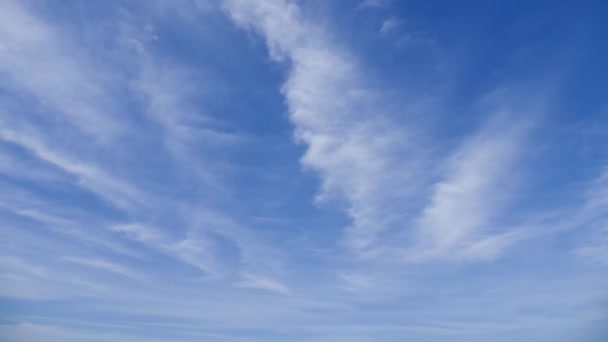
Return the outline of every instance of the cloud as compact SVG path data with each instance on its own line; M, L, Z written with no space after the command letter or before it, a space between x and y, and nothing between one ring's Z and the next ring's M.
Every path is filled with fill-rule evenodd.
M166 235L159 230L148 227L141 224L132 223L130 224L121 224L110 227L113 231L126 234L129 237L139 242L146 244L152 244L152 245L161 243L167 239Z
M389 1L387 0L364 0L359 3L359 4L357 8L361 10L365 9L382 8L387 6Z
M285 295L290 294L289 289L283 284L275 280L254 275L250 274L246 274L243 281L237 283L235 286L240 287L256 289L265 290L274 292Z
M488 257L521 238L521 234L496 232L496 216L513 190L513 170L523 143L526 128L501 114L459 148L447 161L442 181L432 185L430 199L419 218L414 220L417 198L422 197L432 176L422 170L422 166L443 163L428 158L421 135L411 133L416 127L407 127L393 119L395 115L381 102L382 94L366 86L365 76L354 58L313 27L312 23L303 18L295 4L285 1L262 2L226 1L227 10L235 22L244 27L252 28L265 38L272 58L278 61L289 60L291 70L282 90L287 102L296 140L307 147L300 164L318 173L321 179L321 188L316 198L318 202L334 199L345 201L352 223L345 231L345 243L357 254L367 257L380 256L393 242L379 236L407 236L405 245L414 245L414 249L397 253L415 254L414 260L424 254L440 256L461 255L474 259L476 255ZM496 112L508 111L509 104L500 103ZM386 31L394 29L397 21L386 22Z
M399 30L401 23L398 19L394 18L389 18L383 21L379 31L382 36L387 36L392 34Z
M72 256L65 256L60 259L63 260L74 263L104 270L124 276L135 279L139 279L134 271L125 266L104 260L100 259L78 257Z
M90 163L85 162L69 156L48 146L54 145L37 133L38 130L25 130L25 132L14 130L7 126L0 126L0 139L13 143L29 151L35 156L41 160L53 165L72 175L77 176L78 185L85 189L92 191L119 208L123 209L132 208L145 202L150 202L149 198L144 199L145 195L131 184L108 173L104 170Z
M575 251L576 255L585 260L589 262L604 265L608 265L608 228L603 228L605 229L599 230L592 235L592 242L588 242L587 245L576 248Z
M97 141L107 143L121 133L122 127L114 113L119 114L109 97L102 95L108 91L107 87L110 79L108 74L101 73L99 69L89 68L85 60L73 52L78 49L66 42L54 28L39 20L18 3L17 1L3 1L0 17L0 39L2 43L0 69L6 77L1 78L3 86L30 95L46 109L57 114L46 120L74 127L87 136Z
M111 228L114 231L123 234L132 239L141 243L148 248L158 251L168 256L175 258L180 261L193 266L204 272L210 277L217 277L221 273L215 253L215 249L211 240L201 235L190 233L185 237L172 236L168 234L163 230L147 226L139 223L124 224L116 225Z
M30 202L10 209L17 213L52 226L55 232L81 237L83 242L95 235L95 241L111 247L102 232L86 234L75 228L79 225L99 229L115 226L113 238L118 238L114 247L130 239L210 273L219 274L232 270L219 270L223 258L214 247L220 239L209 236L214 234L222 239L232 240L247 267L268 263L263 259L273 248L263 245L258 238L226 217L222 209L211 208L215 199L228 188L222 183L220 170L226 171L226 163L207 156L209 151L226 147L240 140L237 136L211 128L218 123L206 116L198 97L203 86L193 81L189 69L158 57L145 37L151 33L139 28L140 18L122 12L105 28L118 35L112 36L109 54L91 55L87 44L79 44L79 34L36 16L35 10L17 2L10 1L2 4L6 18L0 26L0 35L6 37L1 54L7 58L0 68L6 68L7 77L0 79L23 97L34 99L34 103L52 106L52 111L45 117L53 123L53 129L45 129L46 123L37 111L6 102L0 103L6 115L0 116L0 138L9 145L22 149L45 168L65 176L66 188L73 184L85 193L99 197L114 211L115 217L100 224L86 222L96 215L90 212L66 221L48 223L53 205L37 206L31 201L43 199L28 197ZM119 91L127 92L137 102L127 103L116 100L126 96L116 96ZM169 159L157 142L159 137L173 159ZM185 197L179 192L187 188L194 196ZM153 164L167 168L158 170L149 167ZM157 15L180 15L171 11ZM157 176L164 177L165 183L157 182ZM144 130L148 133L146 137L138 135ZM116 220L129 223L125 225L116 224ZM31 179L40 172L34 169ZM95 31L96 37L105 34ZM164 188L167 183L175 188Z
M608 206L608 166L605 166L603 170L597 179L593 180L585 194L585 203L582 209L585 214L596 217L596 216L605 214L605 210Z
M276 67L271 67L260 89L249 68L260 57L257 44L237 46L246 40L212 7L216 2L155 2L65 7L61 11L35 12L48 5L13 1L0 4L2 51L0 110L0 195L2 298L25 306L4 309L9 323L0 326L0 340L96 341L217 340L257 340L332 341L455 338L469 341L484 334L530 329L551 330L600 307L605 278L594 265L605 261L606 178L601 175L585 195L577 192L564 204L547 203L548 211L518 207L518 195L526 195L528 154L539 131L526 119L536 115L534 106L513 107L511 101L497 101L491 109L453 120L458 110L437 113L407 102L419 92L400 83L393 89L382 89L365 57L348 50L346 43L306 14L312 9L292 0L225 0L221 6L234 22L264 38L271 58L287 74L281 88L298 148L285 139L280 115L252 105L247 92L260 90L275 112L284 107L269 94L276 90ZM269 125L284 149L275 161L274 146L262 144L240 150L243 136L222 129L222 110L242 107L254 114L255 127ZM248 165L257 163L257 153L236 165L229 164L251 150L271 156L263 172L283 172L287 169L272 163L300 160L301 168L317 176L316 196L309 188L314 181L290 167L284 177L297 186L284 188L282 183L257 183ZM218 85L197 73L217 63L229 70L230 82L254 81L256 89L240 88L236 98L225 96L207 108L205 91ZM287 220L267 219L267 212L257 212L263 202L283 201ZM594 263L583 266L563 261L561 252L550 248L577 245L576 255ZM103 17L84 16L86 23L54 18L87 9ZM493 261L512 245L532 236L518 251L490 264L469 261ZM446 135L416 123L429 116ZM338 211L313 212L310 201L319 206L337 204ZM487 84L480 81L472 95L463 90L462 106ZM381 1L363 1L361 7L381 6ZM189 57L212 54L214 61ZM92 41L100 41L104 49L87 45ZM91 317L75 318L85 310ZM273 191L255 192L264 185ZM241 113L228 113L236 121Z
M608 166L606 166L600 175L590 183L588 188L584 195L585 200L580 209L574 217L570 219L570 229L576 229L582 226L588 227L584 231L583 241L574 250L575 255L586 261L603 265L608 265L608 179Z
M32 264L19 258L10 256L2 256L0 259L0 266L4 269L10 269L19 273L25 272L25 273L39 277L48 277L48 270L40 266Z
M296 140L308 147L300 162L305 168L316 171L321 176L321 188L316 200L320 202L334 198L347 201L348 205L347 211L354 223L346 232L347 243L354 250L364 250L373 244L376 235L387 229L399 219L391 209L410 196L413 185L408 180L416 166L412 159L412 134L403 126L389 119L379 102L376 92L366 86L366 82L355 60L334 44L311 23L302 18L296 4L284 1L225 1L227 10L235 22L244 27L251 27L262 35L266 41L271 57L277 61L290 60L291 70L282 90L287 102Z
M448 255L457 254L459 250L470 256L476 253L483 255L492 254L508 243L510 234L492 237L484 241L475 243L479 233L500 225L497 217L517 184L517 176L514 171L524 143L525 127L499 119L495 119L461 146L448 160L443 180L436 183L428 205L424 209L416 224L425 250L428 255Z
M196 175L202 186L217 191L221 188L221 173L216 171L216 165L224 165L224 161L213 159L210 152L217 149L227 149L243 142L243 138L239 135L222 131L213 127L220 126L217 118L213 118L204 113L200 105L196 104L200 97L209 86L200 83L208 81L200 76L199 80L195 75L201 71L196 69L191 70L164 62L149 51L154 47L148 43L139 41L133 55L139 75L131 82L131 87L136 97L140 99L144 108L144 114L152 120L160 125L164 145L172 156L183 168ZM135 37L127 39L135 40Z

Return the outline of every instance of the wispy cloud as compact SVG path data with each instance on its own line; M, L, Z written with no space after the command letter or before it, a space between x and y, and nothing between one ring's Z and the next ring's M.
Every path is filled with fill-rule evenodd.
M58 114L45 119L77 128L82 133L100 142L108 142L123 130L115 114L118 114L112 102L103 94L107 92L109 77L98 69L90 68L80 54L72 53L77 49L66 41L62 37L54 28L39 20L24 8L25 4L14 1L5 1L2 6L2 14L0 14L0 37L2 43L0 68L7 77L3 78L4 86L27 94L40 103L43 108ZM7 124L4 119L1 124Z
M201 186L217 191L222 181L219 172L214 172L226 161L220 160L214 160L210 155L212 150L230 148L242 142L242 137L232 133L224 132L217 128L218 124L217 119L212 118L202 111L200 106L194 104L209 85L200 85L206 78L197 79L192 76L196 71L165 63L155 59L154 55L149 51L151 43L144 41L138 41L134 53L138 75L131 83L131 90L140 98L145 109L144 113L153 121L160 125L163 142L175 161L179 162L183 168L197 175ZM130 37L129 40L133 40L137 37Z
M360 9L365 9L382 8L387 6L389 2L389 0L362 0L359 4L357 8Z
M400 28L401 24L401 23L398 19L394 18L389 18L383 21L379 31L381 35L386 36L387 36L394 33Z
M42 277L46 277L49 272L42 267L37 265L32 264L19 258L8 256L6 257L0 257L0 266L5 269L11 269L14 271L18 271L19 273L24 272L35 276Z
M49 141L36 133L38 132L24 132L13 130L7 127L0 127L0 137L4 140L18 145L29 151L38 158L57 167L67 173L77 177L77 184L83 188L94 192L107 201L119 208L124 209L142 204L144 196L140 191L124 180L115 177L104 170L94 165L66 155L49 147L52 145Z
M275 280L249 274L246 274L243 281L237 283L235 286L256 289L265 290L279 293L280 294L290 294L289 289L283 284Z
M591 235L591 241L587 243L587 245L576 248L576 254L580 257L587 261L594 263L598 263L604 265L608 265L608 228L604 227L604 228L598 230Z
M230 222L219 209L211 209L212 197L204 192L220 193L221 181L214 167L223 164L207 158L206 151L238 142L237 136L209 127L212 122L195 102L200 86L193 82L187 69L156 58L149 50L154 41L146 40L150 35L137 27L118 20L112 24L115 31L121 33L112 44L112 55L104 61L89 54L86 46L75 44L79 36L73 32L67 34L57 27L39 18L34 11L16 2L6 2L3 14L7 17L0 33L6 36L6 44L0 52L7 57L1 65L11 77L1 79L24 96L32 96L37 102L53 105L50 120L61 120L53 130L44 130L35 112L11 111L7 103L2 110L7 112L0 120L0 138L5 142L23 149L34 158L68 176L66 180L86 192L91 192L134 224L119 225L103 222L108 226L115 226L114 238L128 237L145 245L212 273L219 273L218 254L213 246L217 241L209 237L210 232L234 241L250 265L264 258L251 251L250 246L256 246L256 238L233 223L216 224L221 221ZM169 165L172 171L165 173L178 183L192 180L191 173L201 176L190 187L197 195L187 200L166 196L176 191L158 186L150 179L140 177L145 173L129 166L137 159L161 163L167 160L156 144L159 136L176 162ZM132 117L123 116L124 111L134 111L140 123L158 135L145 138L138 137ZM15 209L20 215L46 221L51 217L42 210L35 211L25 205ZM120 99L116 91L132 91L133 98L141 100L141 108L111 99ZM46 222L66 231L87 222L69 220L61 222ZM190 218L173 220L156 219L150 212L162 212L177 217L184 216ZM132 64L119 68L111 68L115 56L125 57ZM167 221L179 221L179 230L167 235ZM205 221L215 217L212 222L203 222L192 213L206 212ZM162 233L151 235L151 228L159 226ZM123 134L127 128L131 128L131 137ZM140 154L152 151L149 159ZM161 126L156 132L152 122ZM22 67L20 63L26 63L32 67ZM30 120L21 120L23 113ZM98 230L104 225L93 225Z
M594 263L608 265L608 167L605 167L602 173L594 180L590 182L589 187L585 194L585 201L570 225L574 229L580 226L587 226L587 232L583 243L576 248L575 253L584 260Z
M131 270L127 267L115 263L100 259L79 257L73 256L66 256L61 258L61 259L69 262L100 269L104 270L124 276L136 279L138 279L137 275L135 271Z
M429 203L424 209L416 225L423 245L421 249L430 255L455 255L462 251L469 256L479 253L481 255L494 254L512 239L512 234L493 236L484 241L474 242L481 238L479 234L495 234L501 232L491 231L499 225L498 216L517 185L517 176L514 171L524 145L526 127L505 122L504 117L490 124L463 144L447 161L444 179L435 184Z
M212 240L201 234L188 233L187 237L172 236L159 229L136 223L117 225L111 228L112 230L125 235L130 238L141 243L146 247L158 251L195 267L206 273L210 277L217 277L221 272L219 267L215 249Z
M390 209L408 197L413 186L408 179L416 165L412 161L412 133L399 124L387 118L374 91L366 86L364 77L354 59L335 45L309 22L302 18L296 5L285 1L262 2L226 1L226 6L233 19L240 25L253 28L264 36L272 57L278 61L288 58L291 65L290 76L282 88L289 107L290 116L295 128L295 138L308 147L301 161L303 167L316 171L321 177L321 189L317 197L317 202L336 197L348 203L348 213L354 224L347 231L348 244L355 250L364 250L372 244L375 236L386 229L398 219Z
M320 3L291 0L156 1L47 4L42 2L0 1L0 308L5 321L0 327L0 339L20 341L159 341L240 340L351 341L455 338L469 341L499 334L520 337L521 331L553 331L605 318L608 174L604 168L594 181L584 165L568 165L566 149L544 166L544 154L563 129L545 104L553 101L550 82L525 83L535 75L525 46L514 53L526 63L525 80L512 82L502 51L512 49L493 42L498 52L478 65L436 65L417 54L426 38L451 39L445 50L463 47L474 56L478 37L461 37L458 25L448 25L432 11L431 29L424 20L426 8L415 5L411 20L389 1L367 0L316 8ZM445 77L427 89L427 69L441 69ZM549 199L542 190L565 186L568 195ZM331 18L349 5L353 16ZM572 180L583 172L590 180ZM579 120L568 113L563 121Z
M494 219L512 190L513 169L522 146L525 128L504 118L490 123L466 142L445 164L444 179L433 186L430 202L418 220L410 220L415 213L414 194L420 195L433 176L423 173L420 166L443 163L429 160L421 134L413 134L414 127L407 127L393 119L394 115L380 102L381 95L366 86L365 76L353 58L302 18L296 5L287 1L259 2L226 1L228 11L236 22L245 27L252 27L265 38L272 57L279 62L287 58L291 66L290 74L283 88L297 140L308 147L301 161L302 165L317 172L321 179L321 188L316 201L337 198L346 201L352 225L346 229L345 238L351 249L363 255L378 255L376 248L383 249L388 242L377 240L381 234L406 235L417 229L416 247L431 255L465 255L470 258L480 255L490 256L522 236L514 233L496 232ZM386 31L394 29L398 22L388 21ZM500 107L497 112L508 110Z

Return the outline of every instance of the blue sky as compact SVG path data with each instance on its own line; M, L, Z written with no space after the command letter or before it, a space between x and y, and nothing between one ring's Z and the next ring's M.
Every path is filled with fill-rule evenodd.
M605 341L608 335L608 76L607 9L605 1L390 1L191 0L163 1L1 0L0 6L0 341L93 341L468 341Z

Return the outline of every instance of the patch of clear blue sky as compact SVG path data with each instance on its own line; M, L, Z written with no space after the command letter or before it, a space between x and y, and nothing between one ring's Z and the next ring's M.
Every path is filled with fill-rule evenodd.
M607 5L602 1L288 1L284 0L168 1L15 1L0 3L0 339L11 341L577 341L605 341L607 332L608 242L608 109L606 99L608 83Z

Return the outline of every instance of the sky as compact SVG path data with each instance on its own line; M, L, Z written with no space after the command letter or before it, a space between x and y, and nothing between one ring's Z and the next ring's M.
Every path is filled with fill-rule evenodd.
M0 0L0 340L18 342L305 341L405 341L409 342L466 341L604 342L608 337L608 47L608 5L605 1L271 0Z

